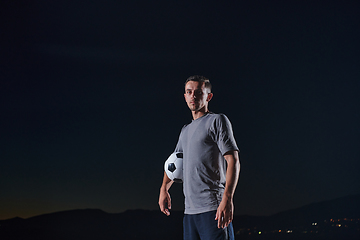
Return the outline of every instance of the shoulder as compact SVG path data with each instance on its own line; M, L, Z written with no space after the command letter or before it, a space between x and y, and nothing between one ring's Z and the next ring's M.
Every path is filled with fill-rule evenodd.
M221 113L211 113L209 114L210 116L214 121L227 122L229 121L228 117L225 114Z
M230 130L232 129L232 125L229 119L225 114L221 113L217 114L214 114L212 118L214 119L211 122L211 127L216 131Z
M182 129L181 127L181 132L187 127L188 127L189 124L184 124L186 125L183 125Z
M191 124L187 124L183 125L183 127L181 129L180 134L183 134L184 130L185 132L186 130L189 126Z

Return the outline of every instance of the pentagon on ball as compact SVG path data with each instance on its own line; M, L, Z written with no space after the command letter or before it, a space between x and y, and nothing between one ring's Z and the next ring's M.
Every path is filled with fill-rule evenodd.
M174 163L169 163L168 166L168 170L173 173L176 169L176 167Z

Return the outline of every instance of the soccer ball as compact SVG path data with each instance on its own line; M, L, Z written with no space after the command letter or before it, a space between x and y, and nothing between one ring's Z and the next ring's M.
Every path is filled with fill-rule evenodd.
M169 178L175 182L182 183L183 173L183 153L179 152L175 152L171 154L165 162L164 168L166 173Z

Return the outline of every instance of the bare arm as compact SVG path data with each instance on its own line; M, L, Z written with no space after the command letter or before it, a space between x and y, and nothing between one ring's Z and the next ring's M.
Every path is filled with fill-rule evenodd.
M215 220L218 220L218 228L223 228L228 226L233 219L234 206L233 203L233 196L238 182L240 170L240 163L238 151L230 151L224 155L225 160L227 161L226 182L224 194L221 202L217 210L216 216Z
M173 183L174 182L170 179L168 177L164 171L164 176L162 185L160 189L159 200L159 202L158 203L161 211L168 216L170 215L171 203L171 199L170 195L168 191L169 190Z

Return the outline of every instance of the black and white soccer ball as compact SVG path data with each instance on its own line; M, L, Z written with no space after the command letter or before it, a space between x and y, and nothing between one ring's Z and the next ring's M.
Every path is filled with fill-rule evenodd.
M164 168L166 173L169 178L175 182L182 183L183 179L183 153L179 152L175 152L171 154L165 162Z

